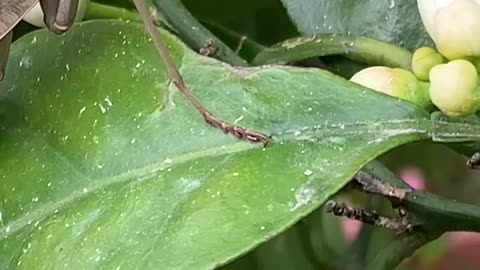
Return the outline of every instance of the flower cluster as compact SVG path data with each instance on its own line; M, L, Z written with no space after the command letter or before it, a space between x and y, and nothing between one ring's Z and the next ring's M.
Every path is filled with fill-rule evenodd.
M418 6L422 21L428 33L436 45L436 49L425 47L417 49L413 55L410 71L385 67L371 67L363 70L353 76L351 81L387 94L410 101L424 107L432 104L447 115L454 117L466 116L475 112L480 108L480 92L477 66L480 62L480 36L477 32L480 27L480 0L417 0Z

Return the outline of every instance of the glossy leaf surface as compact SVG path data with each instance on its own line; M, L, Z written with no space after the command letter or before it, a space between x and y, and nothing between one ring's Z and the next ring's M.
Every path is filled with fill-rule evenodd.
M213 113L225 120L273 135L273 143L266 148L225 135L204 123L201 117L167 79L161 62L142 25L117 21L92 21L77 25L64 36L56 36L43 30L26 35L14 44L5 79L0 85L0 252L0 269L208 269L232 259L281 232L315 209L347 183L363 165L385 151L403 143L428 138L429 114L411 104L372 91L321 70L274 66L251 68L236 68L196 54L171 35L161 32L175 62L190 89Z

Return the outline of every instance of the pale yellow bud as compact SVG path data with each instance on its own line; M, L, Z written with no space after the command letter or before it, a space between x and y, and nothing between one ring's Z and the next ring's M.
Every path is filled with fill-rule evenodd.
M430 79L430 96L433 103L436 106L445 114L452 117L465 116L474 113L478 108L479 99L478 74L473 64L465 60L455 60L446 64L438 65L432 68L429 75Z
M423 47L416 50L413 55L412 62L412 70L416 77L421 80L425 81L429 81L429 73L431 69L436 65L444 63L444 57L438 53L434 49L427 47Z
M350 80L353 82L377 91L412 102L423 107L427 107L430 103L428 92L428 84L417 80L414 74L406 70L398 68L392 68L380 66L375 66L364 69L355 74Z

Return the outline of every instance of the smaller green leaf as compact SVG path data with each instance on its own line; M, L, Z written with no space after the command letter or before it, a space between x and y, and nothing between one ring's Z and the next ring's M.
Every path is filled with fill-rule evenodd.
M423 26L417 8L416 0L337 0L333 1L329 0L281 0L287 10L291 18L301 33L306 34L334 33L341 34L364 36L393 43L408 49L413 49L427 45L433 45Z

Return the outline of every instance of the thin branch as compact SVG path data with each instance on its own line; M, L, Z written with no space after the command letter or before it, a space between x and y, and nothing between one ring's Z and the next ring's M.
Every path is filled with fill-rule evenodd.
M161 40L158 32L148 11L148 10L142 0L134 0L135 5L155 46L157 49L166 69L168 77L177 88L197 110L208 124L221 130L226 134L231 134L238 138L257 143L257 142L262 143L266 146L270 140L270 136L264 134L256 131L251 130L238 126L230 124L217 118L204 107L201 103L189 90L186 86L182 78L170 57L165 46Z
M377 194L385 196L385 197L397 199L401 201L405 198L408 193L414 191L410 188L401 188L395 187L388 183L384 183L382 180L363 171L359 171L355 177L355 181L357 182L359 186L364 192Z
M143 1L139 0L134 0L134 3L140 15L151 38L165 65L168 77L175 83L183 83L183 81L168 53L166 48L163 43L160 39L159 35L148 10Z
M380 215L374 212L370 212L362 209L353 208L342 203L337 203L331 200L332 201L327 202L326 207L327 212L333 213L334 215L346 217L350 219L357 220L363 223L375 226L380 227L400 233L411 230L411 225L406 217L407 216L400 216L397 218L391 218Z
M388 196L384 196L392 201L401 211L401 215L407 212L412 223L412 232L399 235L396 239L385 248L368 264L366 269L382 270L385 269L393 269L405 258L411 255L414 251L430 241L434 240L445 232L452 231L473 231L480 232L480 208L476 206L448 200L427 192L417 191L414 190L406 193L402 200ZM364 184L368 186L371 179L374 187L377 185L376 181L380 180L384 185L388 185L398 189L409 189L408 185L406 184L378 161L373 161L364 168Z
M406 193L402 201L394 198L393 202L398 206L401 205L409 214L415 216L416 224L423 227L441 228L445 231L461 230L462 231L480 231L480 207L446 199L428 192L412 190L411 192ZM384 185L388 185L392 186L396 189L402 190L410 188L399 177L395 175L382 164L378 161L373 161L366 166L363 170L365 174L369 176L370 181L367 176L364 180L366 182L371 181L376 182L375 179L381 179ZM389 200L393 197L386 196Z
M243 46L245 42L248 38L248 37L244 35L242 36L241 36L240 40L235 50L235 53L238 54L239 54L239 53L243 47Z
M342 261L343 269L350 270L365 269L365 266L370 245L371 238L372 238L375 227L362 224L359 234L357 236L346 252L345 259L340 261ZM366 208L367 211L373 211L380 208L382 204L381 196L374 195L369 197Z

